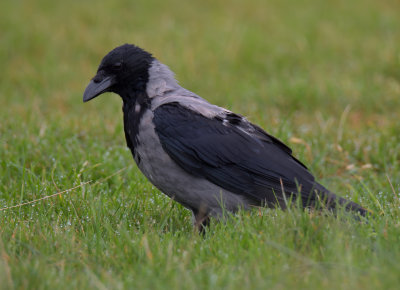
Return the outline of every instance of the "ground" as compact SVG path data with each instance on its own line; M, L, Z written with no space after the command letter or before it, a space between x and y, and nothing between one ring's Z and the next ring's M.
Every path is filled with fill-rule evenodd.
M6 208L79 186L74 190L27 205L0 211L0 288L35 289L107 288L196 289L218 288L235 289L297 288L310 289L395 289L400 283L400 48L400 4L394 0L315 1L311 0L235 1L59 1L1 1L0 9L0 208ZM361 223L341 212L337 217L302 211L294 207L290 211L257 209L228 217L224 223L213 222L204 237L192 232L190 212L165 197L141 175L125 145L122 123L121 99L109 93L87 104L82 103L83 89L94 74L101 59L112 48L126 42L136 44L150 51L175 72L180 84L213 102L244 115L292 147L295 155L307 165L323 185L371 210L373 214L368 223Z

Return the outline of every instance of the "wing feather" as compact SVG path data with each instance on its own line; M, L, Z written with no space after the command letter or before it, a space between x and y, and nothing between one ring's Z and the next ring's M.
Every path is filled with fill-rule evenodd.
M273 202L283 198L282 185L286 193L297 194L301 187L301 197L308 202L312 197L312 192L317 184L312 175L303 164L292 156L290 148L277 139L269 135L260 128L243 119L242 122L235 117L233 122L228 122L232 115L226 119L220 116L212 118L208 118L175 102L161 105L154 112L154 122L156 132L164 149L177 164L193 175L203 177L229 191L242 195L259 203L266 202Z

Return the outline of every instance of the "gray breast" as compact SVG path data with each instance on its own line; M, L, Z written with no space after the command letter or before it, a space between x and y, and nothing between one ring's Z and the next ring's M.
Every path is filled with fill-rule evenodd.
M239 207L248 208L247 202L240 196L225 190L203 178L194 176L185 171L175 163L163 149L159 139L155 131L153 121L153 112L149 109L141 118L137 137L138 145L136 149L135 160L143 174L160 190L168 196L179 202L186 207L192 210L206 210L209 214L219 217L222 213L221 206L222 203L226 210L234 211Z

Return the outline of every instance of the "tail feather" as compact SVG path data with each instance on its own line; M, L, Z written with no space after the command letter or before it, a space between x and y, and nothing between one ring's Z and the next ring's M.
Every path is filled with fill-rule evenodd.
M315 189L318 191L318 194L321 200L326 205L328 209L332 210L336 210L338 206L341 207L350 212L354 212L359 214L364 217L369 213L369 211L358 204L341 197L331 192L320 184L316 183Z

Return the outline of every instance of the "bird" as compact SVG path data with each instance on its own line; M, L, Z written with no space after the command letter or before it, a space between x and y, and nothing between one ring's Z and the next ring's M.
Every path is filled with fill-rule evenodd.
M133 44L123 44L110 51L101 61L96 73L87 86L83 95L83 103L107 92L115 93L122 98L123 122L126 142L138 167L151 183L163 193L192 212L194 228L202 233L210 223L210 218L221 219L226 211L234 213L241 209L246 210L256 207L281 208L286 210L289 200L298 199L303 208L312 208L319 204L328 209L335 211L340 207L359 216L366 216L368 211L358 204L336 195L317 182L307 167L292 154L292 150L277 138L269 134L259 126L250 122L246 117L215 105L179 85L173 72L150 53Z

